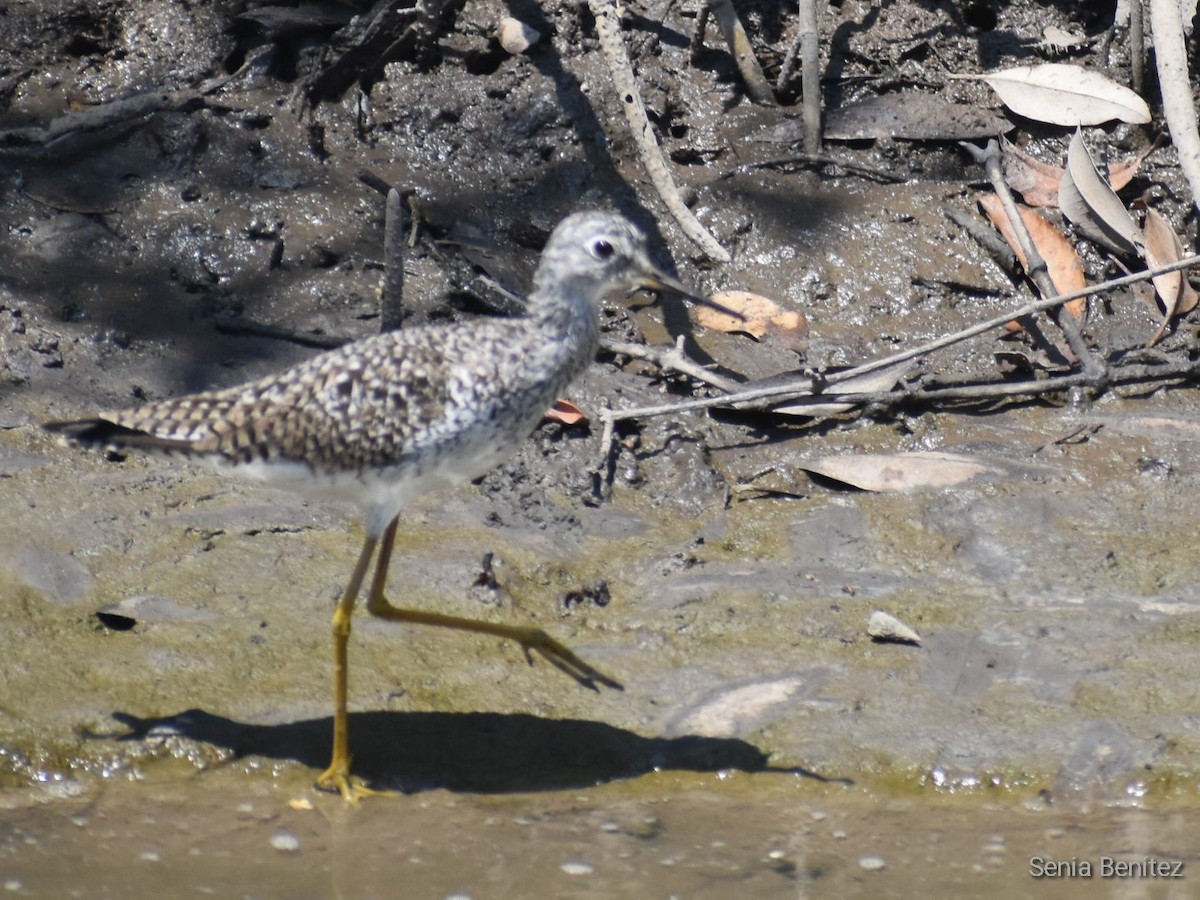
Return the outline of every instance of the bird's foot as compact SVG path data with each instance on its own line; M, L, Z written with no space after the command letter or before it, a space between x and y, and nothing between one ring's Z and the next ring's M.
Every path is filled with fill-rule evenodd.
M396 792L368 788L361 783L356 784L351 780L349 772L349 760L342 761L334 760L330 765L317 779L315 785L316 789L323 791L339 793L347 803L356 804L364 797L390 795Z
M604 674L583 660L567 647L547 634L543 630L535 628L514 628L509 636L520 644L528 662L532 664L535 653L588 689L598 690L597 684L616 690L624 690L623 685L614 679Z

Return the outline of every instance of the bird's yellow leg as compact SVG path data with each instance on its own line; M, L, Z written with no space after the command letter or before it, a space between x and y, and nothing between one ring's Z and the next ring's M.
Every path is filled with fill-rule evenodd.
M623 686L615 680L601 673L570 650L538 628L496 624L478 620L392 606L384 595L396 523L395 519L383 535L381 551L368 595L367 610L371 615L390 621L448 628L492 635L514 641L522 647L528 660L532 663L532 654L537 654L587 688L595 690L597 684L623 691Z
M348 722L348 647L353 609L378 541L367 537L349 582L333 615L332 624L334 667L334 697L335 703L332 759L329 766L315 782L318 789L338 792L348 801L356 800L355 791L350 781L350 760Z

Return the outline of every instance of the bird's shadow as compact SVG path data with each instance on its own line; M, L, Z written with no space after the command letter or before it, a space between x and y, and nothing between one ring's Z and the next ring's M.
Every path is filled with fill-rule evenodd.
M848 779L832 779L798 768L771 767L766 754L745 740L692 735L670 738L648 738L599 722L580 720L552 720L526 714L373 711L350 714L353 774L375 787L415 792L437 788L476 793L512 793L580 788L660 770L777 772L848 783ZM194 708L171 716L144 718L117 711L112 717L130 729L123 735L103 735L124 740L151 740L171 735L230 750L236 757L256 756L294 761L320 771L327 764L331 748L331 719L327 717L274 725L246 724Z

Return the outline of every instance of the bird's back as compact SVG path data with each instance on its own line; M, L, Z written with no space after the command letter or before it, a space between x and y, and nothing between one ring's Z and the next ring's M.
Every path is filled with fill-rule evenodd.
M526 437L572 373L531 370L529 363L537 357L525 320L478 320L460 326L416 328L370 338L325 353L281 373L239 386L155 402L78 421L51 423L47 427L80 442L166 452L233 467L252 466L258 476L273 467L303 466L315 476L353 475L426 464L430 455L463 462L464 478L481 474L499 450L510 450ZM469 459L483 456L478 473Z

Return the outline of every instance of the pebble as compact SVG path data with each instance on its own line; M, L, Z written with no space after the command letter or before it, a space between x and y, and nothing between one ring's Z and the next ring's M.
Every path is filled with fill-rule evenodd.
M882 857L871 855L860 857L859 866L863 869L869 871L879 871L886 867L886 862Z
M889 613L879 610L871 614L868 622L867 634L876 640L921 645L921 638L918 632Z
M298 837L290 831L285 829L281 829L270 836L270 845L276 850L282 852L297 852L300 848L300 841Z
M501 47L507 52L513 55L517 55L526 51L540 40L542 34L525 23L512 17L503 17L498 24L497 35Z

